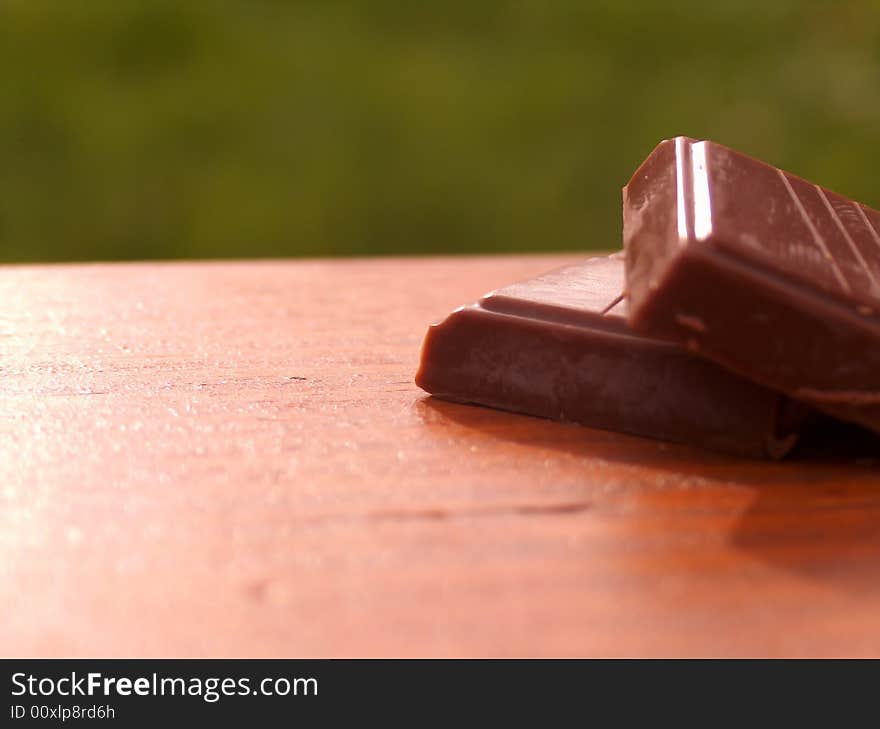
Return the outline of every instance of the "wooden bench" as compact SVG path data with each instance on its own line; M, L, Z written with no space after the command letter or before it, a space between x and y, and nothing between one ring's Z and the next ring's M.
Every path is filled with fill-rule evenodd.
M579 258L572 255L277 262L24 266L0 268L0 648L5 655L269 656L880 655L880 462L864 455L804 452L781 464L746 461L642 439L430 399L412 383L426 325L493 288Z

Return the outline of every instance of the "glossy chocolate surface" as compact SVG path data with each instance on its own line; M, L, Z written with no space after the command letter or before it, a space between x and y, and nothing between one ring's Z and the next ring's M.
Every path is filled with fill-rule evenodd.
M431 327L424 341L416 384L438 397L672 441L690 443L740 455L781 458L792 446L806 410L772 391L742 379L671 344L636 334L626 325L626 303L623 298L624 264L621 256L590 259L490 293L475 304L459 308L444 321Z
M781 170L717 144L681 137L660 143L624 188L624 232L631 327L647 335L677 342L739 374L813 404L831 414L880 430L880 213Z

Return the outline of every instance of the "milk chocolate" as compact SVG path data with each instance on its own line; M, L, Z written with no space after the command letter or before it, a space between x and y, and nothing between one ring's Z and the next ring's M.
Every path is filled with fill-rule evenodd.
M645 335L674 341L736 373L810 403L827 413L880 430L880 213L819 186L713 142L680 137L662 142L638 169L624 190L624 232L631 327Z
M742 379L671 344L634 333L626 324L626 302L623 297L624 263L621 256L590 259L490 293L475 304L461 307L440 323L430 327L424 342L416 384L440 398L672 441L694 444L739 455L780 458L792 447L807 410L775 392Z

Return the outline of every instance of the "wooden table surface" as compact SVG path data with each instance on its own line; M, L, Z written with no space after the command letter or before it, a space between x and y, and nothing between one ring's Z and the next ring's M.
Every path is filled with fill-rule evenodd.
M869 450L806 448L784 463L751 462L597 430L432 400L412 384L421 340L428 324L492 288L577 259L570 255L281 262L92 265L2 268L0 274L0 650L4 655L126 656L437 656L880 655L880 465Z

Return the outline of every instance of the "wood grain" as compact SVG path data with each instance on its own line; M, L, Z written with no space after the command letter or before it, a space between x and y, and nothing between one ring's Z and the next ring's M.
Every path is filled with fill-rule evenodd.
M807 447L782 464L744 461L620 435L429 399L411 383L426 325L491 288L576 260L572 255L376 260L11 267L0 269L0 648L4 655L342 656L753 655L880 655L880 481L874 444Z

